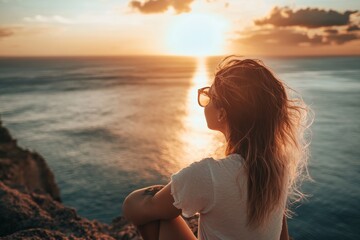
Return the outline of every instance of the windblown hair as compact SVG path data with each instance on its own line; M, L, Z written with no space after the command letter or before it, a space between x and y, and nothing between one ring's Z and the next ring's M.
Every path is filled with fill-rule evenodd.
M297 93L288 87L271 72L260 60L246 59L242 60L235 56L228 56L220 62L216 71L213 85L216 93L214 100L216 106L224 108L226 113L229 130L229 137L227 142L226 155L237 153L242 155L245 160L245 171L247 175L247 213L248 227L258 227L264 225L272 211L286 204L283 200L288 197L289 203L301 200L304 196L299 187L302 181L309 176L307 169L307 162L309 155L308 149L310 141L308 130L313 118L312 111L299 96L290 97L288 93ZM289 217L291 212L286 205L286 213Z

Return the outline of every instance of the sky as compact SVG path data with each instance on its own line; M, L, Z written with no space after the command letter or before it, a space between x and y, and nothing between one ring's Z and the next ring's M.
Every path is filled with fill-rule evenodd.
M311 55L360 55L360 0L254 0L250 1L246 0L64 0L60 1L42 0L0 0L0 56L96 56L119 55L187 55L200 56L234 54L241 55L261 55L288 56Z

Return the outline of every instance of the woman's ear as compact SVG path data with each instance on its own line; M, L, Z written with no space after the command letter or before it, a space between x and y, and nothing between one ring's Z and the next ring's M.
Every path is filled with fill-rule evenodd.
M226 118L226 112L224 108L222 108L219 110L218 117L218 122L224 121Z

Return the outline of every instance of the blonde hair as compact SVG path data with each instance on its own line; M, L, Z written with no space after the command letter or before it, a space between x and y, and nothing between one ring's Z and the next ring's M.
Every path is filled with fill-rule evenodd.
M309 152L310 135L306 135L308 129L312 122L311 110L299 96L288 96L288 92L297 93L282 82L260 60L246 59L241 60L238 56L228 56L220 62L216 71L213 85L217 95L214 99L216 106L224 108L226 113L229 133L225 154L239 153L245 158L245 171L248 177L247 186L247 212L248 226L255 227L263 225L267 220L271 212L281 206L284 195L289 196L290 201L288 203L301 200L304 196L299 187L303 179L308 178L307 163ZM289 217L291 213L287 206L286 213Z

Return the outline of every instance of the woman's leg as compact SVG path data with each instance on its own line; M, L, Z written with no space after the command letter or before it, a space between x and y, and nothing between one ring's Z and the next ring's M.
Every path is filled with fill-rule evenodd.
M171 220L161 220L160 223L159 236L159 240L170 240L168 239L175 240L195 240L197 239L185 221L180 215L176 218Z
M148 223L144 225L137 226L144 240L158 240L159 238L159 233L160 221L158 220L156 221L155 221Z
M138 226L138 228L144 240L170 240L168 239L175 240L195 240L197 239L188 226L185 221L180 215L177 218L169 220L161 220L148 223L144 225Z

